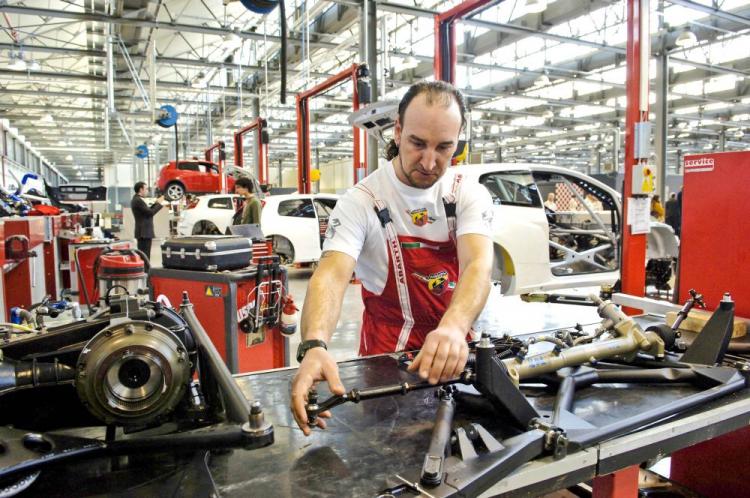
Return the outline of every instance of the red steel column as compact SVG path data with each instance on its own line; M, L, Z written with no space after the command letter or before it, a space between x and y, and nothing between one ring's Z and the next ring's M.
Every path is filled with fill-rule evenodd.
M632 180L633 170L636 165L634 146L635 142L634 130L635 123L648 120L648 94L645 95L645 102L642 102L641 87L641 78L648 80L648 60L642 62L641 43L649 43L649 31L641 32L643 16L648 16L648 0L627 0L627 43L626 58L627 66L626 91L627 97L626 120L623 208L621 277L622 292L643 297L645 289L645 266L646 234L632 235L628 223L627 213L632 191Z
M593 498L634 498L638 496L638 488L639 466L635 465L610 474L594 478L593 483Z

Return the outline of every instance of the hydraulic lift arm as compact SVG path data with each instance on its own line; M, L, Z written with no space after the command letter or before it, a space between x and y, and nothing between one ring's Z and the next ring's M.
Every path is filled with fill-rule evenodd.
M367 104L370 99L369 83L368 78L369 74L366 64L351 64L353 65L310 89L296 95L297 127L298 186L299 193L311 193L311 183L310 175L311 163L310 130L310 110L309 103L310 99L350 79L353 84L352 106L354 111L358 110L361 104ZM362 132L353 126L353 182L357 183L359 170L366 170L366 141L364 141L363 147L360 151L360 143L362 139Z
M243 139L244 135L254 130L257 130L256 137L256 144L258 152L257 175L258 182L262 185L268 183L268 149L269 137L267 127L267 122L264 118L258 117L247 125L234 133L234 165L241 168L244 166Z

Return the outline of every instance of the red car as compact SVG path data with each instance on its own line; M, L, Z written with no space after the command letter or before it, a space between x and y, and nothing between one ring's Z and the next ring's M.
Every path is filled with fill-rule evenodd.
M188 193L195 194L220 193L221 187L221 180L218 164L202 160L181 160L178 165L173 160L161 168L157 182L157 190L163 193L168 200L173 201L178 200ZM232 176L227 176L227 191L232 193L235 181Z

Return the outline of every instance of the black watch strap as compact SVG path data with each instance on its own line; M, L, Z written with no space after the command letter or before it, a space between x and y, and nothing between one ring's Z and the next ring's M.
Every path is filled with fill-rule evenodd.
M301 363L308 350L317 347L321 347L327 350L327 346L325 342L321 340L310 340L302 341L299 345L297 351L297 356L296 358L299 363Z

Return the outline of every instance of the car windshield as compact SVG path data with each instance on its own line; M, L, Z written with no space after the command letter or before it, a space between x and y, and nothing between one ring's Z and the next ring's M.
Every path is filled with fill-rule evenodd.
M486 187L490 194L495 205L507 205L531 207L541 207L542 203L533 178L530 172L526 171L501 171L484 174L480 177L479 182Z

